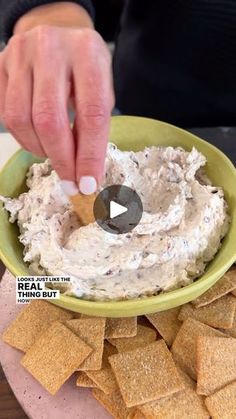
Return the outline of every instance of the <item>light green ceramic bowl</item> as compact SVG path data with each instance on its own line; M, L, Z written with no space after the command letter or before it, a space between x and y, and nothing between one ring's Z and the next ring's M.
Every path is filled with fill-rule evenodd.
M207 173L214 184L222 186L229 206L232 219L230 230L224 240L220 250L214 259L209 265L204 275L192 284L180 289L162 294L157 296L118 302L98 302L88 301L67 296L61 296L59 300L52 300L53 303L70 310L91 315L117 317L140 315L164 310L181 305L192 300L202 294L218 280L236 260L236 169L227 157L218 149L195 136L181 129L159 121L143 118L122 116L112 118L110 140L118 145L120 149L135 150L140 150L147 146L153 145L172 146L180 146L189 151L194 146L207 157ZM23 262L22 247L18 240L18 227L9 223L7 212L0 207L0 257L10 271L15 275L29 275L28 266ZM16 153L8 162L0 174L0 194L13 197L17 197L25 189L25 175L31 164L39 160L30 154L21 150Z

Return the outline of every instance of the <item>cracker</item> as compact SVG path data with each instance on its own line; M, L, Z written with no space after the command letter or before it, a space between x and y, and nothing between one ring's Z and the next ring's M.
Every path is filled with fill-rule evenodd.
M117 348L118 352L122 352L130 350L135 349L138 347L146 346L148 344L156 340L156 334L155 330L152 329L138 324L137 329L137 335L133 337L127 338L123 338L109 339L109 342Z
M236 381L235 381L217 392L210 396L206 397L205 403L210 414L213 419L231 419L236 418Z
M186 304L182 306L179 316L179 320L183 321L190 317L194 318L199 321L209 325L216 328L222 328L227 329L231 328L233 324L236 307L236 299L231 295L226 295L207 305L199 308L195 308L191 303Z
M222 329L222 332L232 337L236 338L236 312L235 314L233 324L231 328L229 329Z
M128 416L129 418L130 413L134 411L134 409L132 408L127 408L122 397L120 392L118 388L114 391L114 392L108 395L104 394L101 390L95 389L92 392L93 395L107 411L111 414L113 418L118 419L127 419Z
M105 367L100 370L96 371L87 371L86 373L89 378L96 384L96 386L106 394L110 394L118 388L118 387L115 376L111 368L109 367Z
M148 345L131 351L119 353L108 358L114 372L122 395L127 407L132 407L138 405L175 393L183 388L183 382L178 373L171 355L164 341L160 340Z
M168 346L171 346L174 340L181 325L181 323L178 317L180 311L180 307L179 307L168 310L152 314L146 316L156 329L163 338Z
M72 374L76 369L87 357L91 353L92 349L69 329L66 326L59 322L55 322L42 334L41 334L34 344L26 353L22 358L21 363L46 390L53 395L58 391L63 384Z
M95 193L89 195L85 195L80 193L69 197L74 209L80 220L83 225L87 225L95 221L94 213L93 210L94 204L97 194Z
M43 332L47 330L51 323L57 320L63 322L72 318L74 314L61 308L44 300L34 300L22 310L20 312L16 318L10 325L4 333L2 337L5 342L14 347L24 352L26 352L34 343L37 337Z
M168 397L149 403L143 405L139 407L140 412L142 411L145 419L163 418L168 419L173 419L173 411L174 413L174 419L186 419L193 418L202 419L209 418L209 414L205 406L202 396L198 395L195 390L195 382L186 374L178 367L177 367L179 374L183 380L185 385L185 389Z
M200 336L226 336L221 332L216 330L205 324L201 323L194 319L190 318L185 320L178 333L174 341L172 346L171 351L175 360L186 373L196 381L197 376L196 371L196 350L197 338Z
M185 372L180 368L178 364L176 364L176 365L178 372L182 379L185 385L185 387L192 387L190 388L195 389L196 385L195 381Z
M137 317L130 317L126 318L107 318L106 323L105 338L115 338L128 337L132 337L136 335L137 333Z
M76 386L90 388L97 388L97 385L89 378L85 372L82 371L78 374L76 382Z
M102 367L110 367L109 358L111 356L115 354L117 354L117 348L115 347L111 344L105 340L104 345L103 356L102 363Z
M143 315L144 316L138 316L137 321L137 323L143 326L144 326L155 329L156 330L154 327L147 318L147 317Z
M128 419L146 419L146 417L142 414L140 410L136 409L135 411L130 413L127 418Z
M117 353L117 349L109 343L105 341L104 346L102 365L102 369L98 371L88 371L86 372L89 378L96 384L98 388L104 392L105 394L109 394L116 390L118 386L113 372L110 365L109 360L109 356L110 356Z
M139 406L139 410L143 413L145 419L156 419L158 418L163 419L187 419L191 418L202 419L209 419L210 416L204 404L203 398L196 394L195 390L191 388L187 388L182 391L176 393L168 397L164 397L159 400Z
M89 357L80 365L78 369L82 371L93 370L97 370L101 369L102 363L103 348L104 344L105 322L106 322L105 318L98 318L94 319L88 318L82 318L78 319L73 319L66 322L66 326L72 330L76 334L86 343L94 350Z
M211 303L212 302L225 295L232 291L236 289L236 271L232 270L233 271L228 271L224 276L217 281L215 285L214 285L203 294L199 297L192 301L192 303L196 308L201 307Z
M78 319L82 317L82 314L77 312L73 312L73 319Z
M236 339L219 337L200 337L197 341L197 393L205 396L212 394L233 381L236 380Z

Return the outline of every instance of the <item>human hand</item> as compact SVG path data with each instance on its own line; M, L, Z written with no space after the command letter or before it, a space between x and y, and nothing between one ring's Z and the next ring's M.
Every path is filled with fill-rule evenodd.
M105 155L108 137L110 116L114 101L111 72L111 61L110 54L102 38L95 30L87 28L80 29L42 25L13 36L5 49L0 55L0 118L3 123L25 149L39 156L48 156L51 160L53 166L62 180L75 182L83 193L93 193L103 176ZM73 99L75 110L75 127L71 130L68 112L69 99ZM66 187L75 185L65 181Z

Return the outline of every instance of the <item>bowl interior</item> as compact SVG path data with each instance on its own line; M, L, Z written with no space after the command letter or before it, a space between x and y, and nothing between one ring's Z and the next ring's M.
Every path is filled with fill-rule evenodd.
M206 169L208 175L214 184L222 186L228 203L232 220L229 232L223 241L222 246L215 258L208 266L204 275L192 284L180 289L156 296L128 301L114 302L92 302L62 295L59 300L52 301L65 308L87 314L113 317L132 316L164 310L183 304L195 298L204 292L218 280L236 260L236 170L228 158L219 150L210 144L187 132L171 125L158 121L145 118L122 116L112 117L110 140L124 150L142 150L145 146L156 145L180 147L190 151L194 146L206 156L208 161ZM18 239L19 232L17 226L9 223L7 213L3 209L0 202L0 256L7 267L14 275L29 275L28 267L23 261L22 253L23 248ZM25 176L30 165L41 160L27 152L20 150L10 159L0 174L0 194L13 197L17 197L22 192L26 190L25 181Z

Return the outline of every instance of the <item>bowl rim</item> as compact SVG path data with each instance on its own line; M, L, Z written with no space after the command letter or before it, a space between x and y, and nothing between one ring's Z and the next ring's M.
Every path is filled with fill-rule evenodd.
M81 313L111 317L124 317L146 314L164 310L175 307L180 305L179 299L183 300L182 304L191 300L191 294L194 294L195 298L200 295L212 286L218 279L222 277L225 273L236 261L236 248L234 253L222 267L208 278L204 278L204 274L189 285L154 296L143 297L129 300L109 301L97 301L81 299L77 297L62 294L58 300L47 300L54 304L68 309L72 311ZM191 137L204 144L209 148L220 154L225 163L230 166L230 168L234 174L236 181L236 168L229 158L218 148L188 131L165 122L151 118L120 115L112 117L112 119L134 119L159 122L167 127L175 128L180 134L183 132ZM20 273L6 256L3 247L0 245L0 258L12 274L16 276L26 276L24 272ZM2 174L24 150L18 149L4 165L0 171L0 178ZM127 309L129 313L124 313ZM155 307L158 303L159 308Z

